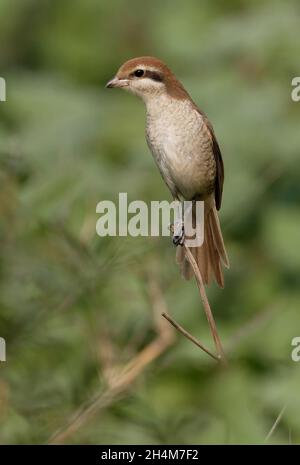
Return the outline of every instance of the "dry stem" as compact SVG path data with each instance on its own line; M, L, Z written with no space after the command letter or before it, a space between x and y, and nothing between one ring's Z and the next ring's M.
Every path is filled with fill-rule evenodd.
M205 288L202 277L196 262L191 252L185 242L183 245L185 249L185 253L188 260L193 269L195 276L200 295L204 308L206 315L210 328L215 344L219 360L220 359L224 363L226 363L226 359L219 335L218 334L215 322L210 306L206 293Z
M217 357L198 340L187 331L173 319L170 315L163 311L162 315L165 319L169 321L176 329L188 339L210 356L214 359L218 361L221 359Z
M106 388L87 402L82 405L72 416L67 424L52 435L48 442L50 444L60 444L64 443L99 412L110 405L129 389L133 383L146 367L163 353L174 341L175 335L173 329L165 322L158 317L167 307L160 289L157 282L153 281L149 287L151 292L152 308L154 323L158 336L143 349L128 363L122 369L106 366L107 382ZM106 358L106 365L110 363L111 358ZM107 344L107 338L100 342Z
M265 442L268 442L271 437L272 436L280 421L286 409L286 405L285 405L280 412L268 434L265 439Z

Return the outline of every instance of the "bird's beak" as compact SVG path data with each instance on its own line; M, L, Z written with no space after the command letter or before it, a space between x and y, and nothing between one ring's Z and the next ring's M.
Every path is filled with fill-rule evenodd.
M119 79L118 77L114 77L113 79L109 81L106 85L106 88L119 88L124 87L129 85L129 80L125 79Z

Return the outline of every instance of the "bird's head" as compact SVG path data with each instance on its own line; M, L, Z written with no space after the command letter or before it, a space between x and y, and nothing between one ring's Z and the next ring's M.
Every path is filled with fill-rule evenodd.
M142 98L146 101L154 97L161 95L168 95L180 99L187 98L188 95L180 82L176 78L169 68L160 60L155 57L146 57L134 58L124 63L119 69L115 77L107 83L106 87L109 88L122 88L121 87Z

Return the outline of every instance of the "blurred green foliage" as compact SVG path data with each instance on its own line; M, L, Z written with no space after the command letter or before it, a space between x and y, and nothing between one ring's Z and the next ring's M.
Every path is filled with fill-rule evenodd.
M284 405L288 406L270 442L300 443L300 365L291 360L291 338L300 336L299 209L300 192L299 131L300 103L291 102L291 78L300 75L299 2L270 0L205 0L140 2L136 0L0 0L0 73L7 81L7 103L0 103L0 335L7 340L7 362L0 365L0 443L44 443L85 402L102 389L104 381L99 350L104 324L116 350L117 364L123 364L154 337L147 289L147 273L154 265L172 315L206 344L211 345L210 335L194 282L183 282L174 263L174 250L168 238L100 238L95 235L96 205L102 199L116 200L119 192L128 192L129 199L170 199L169 194L158 174L144 141L144 105L122 91L108 92L103 87L122 62L132 57L148 54L160 57L171 67L214 124L225 160L226 178L221 220L231 262L224 291L212 286L209 296L224 344L230 356L230 367L223 371L188 341L178 336L176 344L146 369L129 391L70 438L71 443L262 443Z

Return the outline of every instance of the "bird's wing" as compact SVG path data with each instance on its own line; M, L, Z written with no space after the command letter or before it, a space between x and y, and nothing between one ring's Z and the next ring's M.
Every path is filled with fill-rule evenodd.
M212 127L211 123L207 120L205 122L209 131L211 137L212 143L213 154L215 159L216 165L216 170L215 191L214 190L215 197L215 201L217 210L220 210L222 199L223 188L224 178L224 166L221 151Z
M202 112L194 103L194 106L198 113L202 116L204 124L206 128L210 138L212 142L212 149L216 165L216 174L214 194L215 194L215 202L217 210L220 210L222 199L223 188L224 180L224 166L221 151L215 135L213 127L204 112Z

